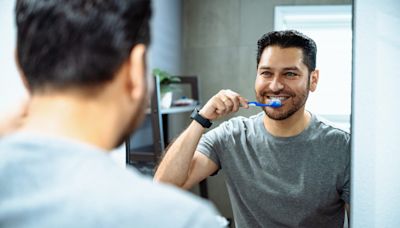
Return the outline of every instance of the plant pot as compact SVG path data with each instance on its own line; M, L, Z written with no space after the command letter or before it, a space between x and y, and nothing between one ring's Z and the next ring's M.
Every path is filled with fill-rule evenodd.
M173 93L174 92L171 91L161 94L161 99L160 104L161 102L161 108L162 108L166 109L171 107L172 101Z

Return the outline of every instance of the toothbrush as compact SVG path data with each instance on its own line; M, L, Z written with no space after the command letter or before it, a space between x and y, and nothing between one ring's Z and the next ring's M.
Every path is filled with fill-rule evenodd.
M268 107L277 108L282 106L281 101L279 100L273 100L267 104L256 102L254 101L248 102L249 107L250 106L255 106Z

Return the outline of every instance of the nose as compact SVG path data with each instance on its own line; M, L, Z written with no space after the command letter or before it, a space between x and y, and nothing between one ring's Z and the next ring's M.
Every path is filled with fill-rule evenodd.
M276 92L281 91L284 87L284 86L280 80L280 78L276 76L270 81L269 87L271 91Z

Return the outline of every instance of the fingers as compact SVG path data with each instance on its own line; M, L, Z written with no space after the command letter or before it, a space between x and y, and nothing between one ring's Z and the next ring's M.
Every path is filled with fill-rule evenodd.
M225 102L227 102L221 99L216 96L212 97L214 98L213 100L216 114L220 116L223 115L224 115L225 111L226 111L226 107Z
M247 99L243 98L237 93L231 90L222 90L212 97L204 106L200 111L200 114L206 118L213 120L218 118L229 114L238 111L240 107L247 108L249 107L247 103Z
M242 107L246 109L248 109L249 108L248 101L248 100L242 97L239 97L239 101L240 107Z
M241 106L246 108L248 107L247 103L247 99L246 99L242 97L237 93L231 90L221 90L216 96L216 102L220 105L218 106L219 108L218 113L222 115L225 115L233 112L237 112Z
M233 105L232 111L236 112L237 111L238 111L240 107L247 108L249 107L247 103L249 101L243 97L239 94L231 90L224 90L224 93L232 103Z
M232 97L231 99L230 95L227 90L221 90L215 97L215 101L221 104L222 102L222 104L217 111L218 113L222 115L230 113L233 107L233 101L231 101Z

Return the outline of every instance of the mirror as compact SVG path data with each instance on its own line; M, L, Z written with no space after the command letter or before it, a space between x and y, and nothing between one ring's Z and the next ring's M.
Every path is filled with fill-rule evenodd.
M199 1L190 0L165 2L161 0L155 0L154 4L155 12L153 20L153 45L150 51L150 59L149 70L157 67L167 70L174 74L181 75L198 75L201 100L206 101L221 89L231 89L250 99L254 99L254 83L256 72L256 42L263 33L278 29L296 28L308 35L316 41L319 49L317 60L317 67L321 70L320 81L316 92L309 99L307 108L311 111L321 115L348 129L351 109L351 46L352 32L348 29L351 24L351 0L328 0L323 2L316 0L292 1L249 1L245 0ZM2 37L9 37L6 42L2 42L1 51L7 49L5 58L13 73L1 78L8 81L2 84L2 95L7 87L12 95L23 86L19 82L13 62L13 51L8 47L14 47L15 36L10 32L13 28L12 2L1 2L2 18L1 23L10 28L2 31ZM209 179L209 196L224 216L233 219L230 203L227 195L223 173ZM259 108L249 110L241 110L235 115L249 116L259 113ZM177 130L178 123L173 123L170 130L179 135L181 129ZM13 87L8 86L9 79L17 81ZM338 13L329 18L329 13L334 12L333 7ZM320 7L330 8L325 11ZM340 39L338 33L343 34ZM217 122L213 125L218 125L221 121ZM320 5L311 7L307 5ZM12 97L7 95L1 97Z
M352 27L352 1L339 1L329 0L324 2L313 0L306 1L244 1L183 1L182 29L183 33L183 74L195 74L199 76L201 100L204 102L214 95L221 89L231 89L250 99L254 99L254 83L256 75L256 66L257 40L266 32L274 30L296 29L314 39L318 46L317 67L320 71L320 78L317 89L314 93L309 94L306 109L329 120L349 131L350 127L351 101ZM225 178L222 171L217 176L208 178L209 196L224 216L229 218L233 217L228 196L225 185ZM241 110L233 116L250 116L260 112L259 108L249 110ZM216 126L224 120L216 121Z

